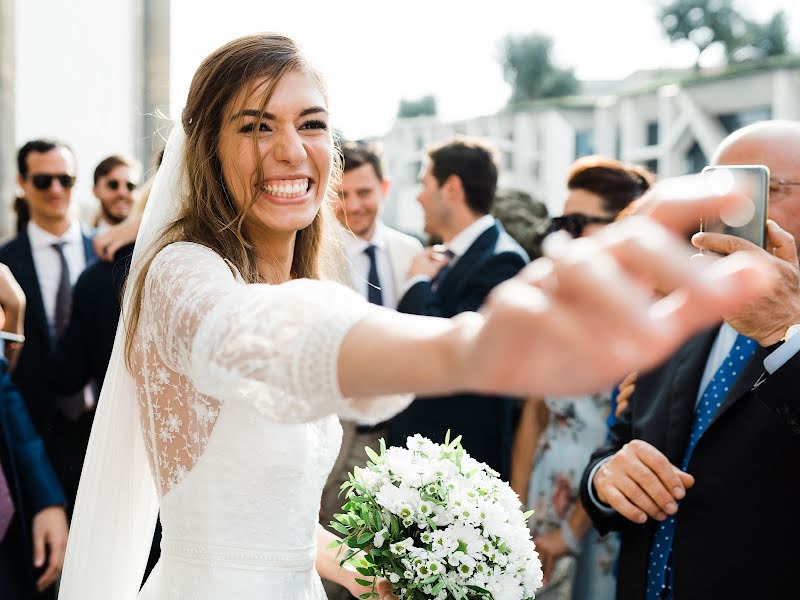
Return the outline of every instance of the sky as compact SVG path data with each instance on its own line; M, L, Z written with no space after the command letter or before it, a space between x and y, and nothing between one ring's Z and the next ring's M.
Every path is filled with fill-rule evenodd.
M381 135L390 129L401 98L416 98L430 93L437 97L440 118L449 121L497 112L511 95L500 68L498 43L504 35L539 32L553 37L556 64L574 68L579 79L620 79L639 69L692 66L697 52L689 44L669 44L655 17L656 3L652 0L405 0L401 2L352 0L224 0L172 0L171 79L170 113L178 115L185 101L192 75L206 54L237 36L260 31L274 31L295 38L328 80L332 123L351 139ZM800 52L800 2L791 0L736 0L741 13L764 21L779 8L789 14L792 48Z

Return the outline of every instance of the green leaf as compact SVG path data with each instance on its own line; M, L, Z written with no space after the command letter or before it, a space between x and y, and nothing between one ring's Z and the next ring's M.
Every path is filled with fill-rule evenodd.
M375 577L375 572L374 574L372 570L373 569L356 566L356 570L362 575L370 577Z
M330 549L338 547L342 545L343 541L340 539L336 539L332 541L326 546L326 549Z
M531 510L526 512L523 515L523 519L526 521L532 517L535 511Z
M370 532L366 532L357 537L357 543L359 544L363 544L371 540L374 536L374 534Z
M350 533L349 529L343 525L339 523L335 522L331 522L330 526L336 531L342 534L343 535L348 536Z
M369 446L365 446L365 451L370 460L376 464L380 463L380 458Z
M355 578L356 583L363 586L371 586L374 584L374 580L367 580L359 578Z

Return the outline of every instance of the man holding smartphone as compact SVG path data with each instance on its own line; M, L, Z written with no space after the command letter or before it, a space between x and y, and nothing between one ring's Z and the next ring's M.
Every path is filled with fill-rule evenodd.
M708 331L691 340L661 367L640 376L627 410L612 431L609 445L594 455L583 476L582 500L599 532L622 531L617 599L786 598L796 595L795 556L800 527L796 503L800 493L800 438L795 424L800 422L800 353L800 281L796 244L800 231L800 122L770 121L749 126L730 135L718 149L713 162L717 165L766 165L771 171L766 250L743 238L721 233L699 233L691 240L697 248L724 256L742 249L767 254L780 273L780 284L768 295L727 319L720 328Z

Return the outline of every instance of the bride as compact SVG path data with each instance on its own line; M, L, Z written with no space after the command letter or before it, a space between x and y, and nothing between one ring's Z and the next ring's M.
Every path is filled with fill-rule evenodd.
M123 600L312 599L325 598L318 575L338 581L356 595L366 592L350 570L339 569L329 535L316 523L322 486L337 454L341 433L336 415L380 421L402 409L414 394L439 394L468 389L524 395L585 392L606 387L629 371L657 364L689 335L769 285L765 267L752 258L732 256L711 266L688 263L682 244L651 220L632 220L604 231L601 237L574 242L552 239L548 256L496 290L482 313L444 320L399 314L368 304L346 287L322 280L337 258L326 233L332 184L340 174L339 156L334 150L323 82L290 39L268 33L236 39L210 55L194 75L181 125L173 130L140 230L121 323L84 466L60 594L62 600ZM653 217L671 225L687 224L699 211L685 203L654 199ZM158 509L163 526L162 557L140 593L139 587ZM654 304L642 281L646 279L671 295ZM721 205L731 198L705 199L705 208Z

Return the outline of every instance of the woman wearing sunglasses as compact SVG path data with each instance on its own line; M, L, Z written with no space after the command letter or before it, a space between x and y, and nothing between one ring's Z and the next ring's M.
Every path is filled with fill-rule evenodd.
M535 512L530 524L544 568L546 586L537 592L536 599L553 600L562 598L608 600L614 597L614 578L611 568L616 556L616 539L610 536L598 539L591 527L589 518L578 501L580 476L592 453L606 438L606 418L609 413L609 393L586 396L532 398L524 407L515 444L513 486ZM567 181L568 194L563 216L552 218L550 232L563 230L575 237L590 235L614 221L621 212L650 187L654 179L652 174L644 168L600 157L587 157L578 160L571 167Z

